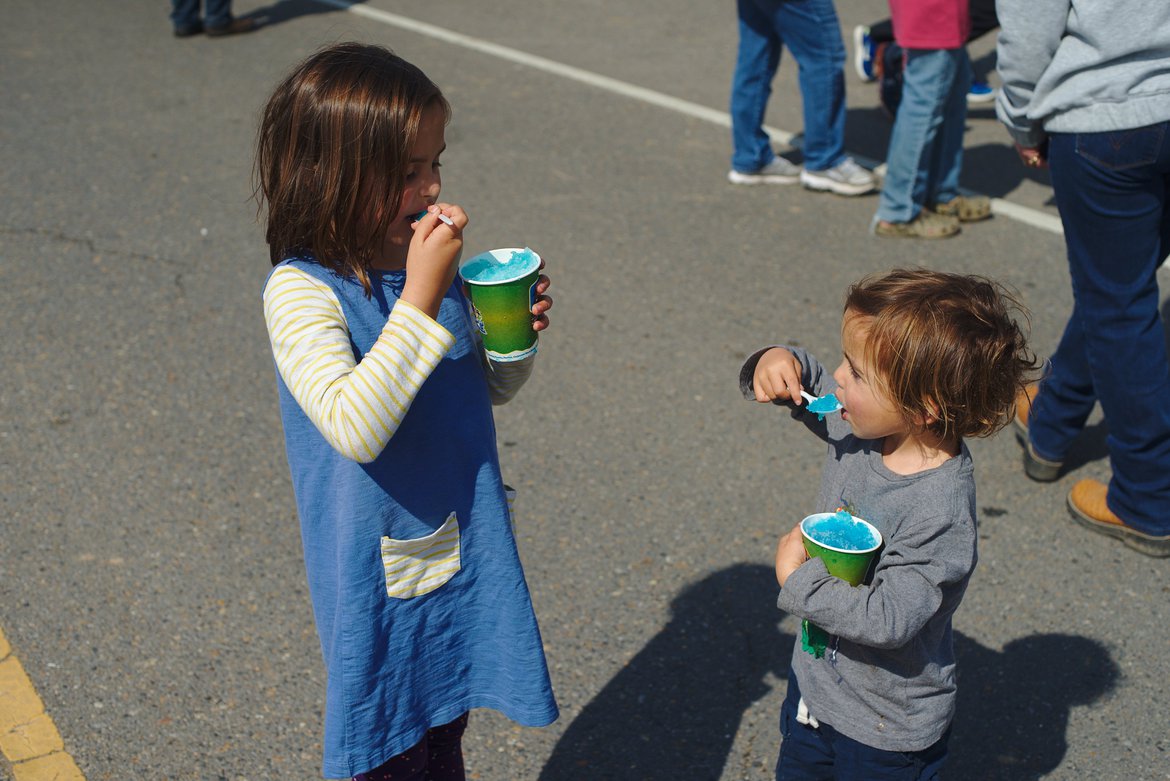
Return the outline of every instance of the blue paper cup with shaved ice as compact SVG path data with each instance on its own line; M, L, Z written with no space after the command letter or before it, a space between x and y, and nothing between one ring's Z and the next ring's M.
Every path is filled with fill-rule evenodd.
M841 510L835 513L819 513L808 516L802 520L800 525L805 549L810 557L821 558L830 574L856 586L862 583L883 541L881 533L869 522L851 515L848 511Z
M459 273L467 290L475 323L482 337L486 354L490 360L498 362L514 362L535 354L537 350L537 333L533 328L532 308L536 300L536 285L539 278L540 256L526 247L496 249L476 255L460 264Z

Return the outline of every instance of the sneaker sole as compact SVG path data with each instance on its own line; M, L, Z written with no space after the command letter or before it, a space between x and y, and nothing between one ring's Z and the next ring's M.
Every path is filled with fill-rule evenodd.
M1071 493L1066 503L1071 516L1075 522L1088 529L1119 540L1129 548L1149 556L1159 558L1170 557L1170 536L1160 536L1148 535L1128 527L1121 527L1114 524L1104 523L1084 514L1071 500Z
M874 235L883 237L894 238L919 239L930 240L938 240L951 238L961 233L961 228L956 221L953 231L930 234L926 234L913 231L908 231L895 228L883 228L880 222L875 222L872 231Z
M835 194L846 196L857 196L867 194L877 190L877 185L873 182L863 185L852 185L810 175L802 173L800 177L801 184L808 189L820 192L831 192Z
M853 34L854 53L853 62L856 73L863 83L871 83L876 80L872 73L867 73L864 67L863 62L862 52L868 49L864 42L865 34L860 27L854 27Z
M770 174L766 175L745 174L731 170L728 174L728 181L733 184L750 186L759 185L788 185L797 183L800 179L799 174L787 175Z
M981 105L994 102L996 96L994 92L983 95L974 95L968 92L967 99L968 105Z

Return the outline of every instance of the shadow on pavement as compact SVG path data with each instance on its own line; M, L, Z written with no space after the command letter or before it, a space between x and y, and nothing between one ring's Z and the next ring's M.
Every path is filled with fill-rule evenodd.
M718 571L685 589L672 603L673 618L582 710L558 742L541 773L541 781L641 781L712 780L721 778L744 712L769 692L768 674L786 679L793 638L777 628L783 614L774 607L775 579L771 567L742 564ZM1106 648L1094 640L1074 635L1035 635L1012 641L1000 653L956 632L956 653L960 681L956 720L946 769L948 777L1011 781L1037 779L1059 766L1067 750L1067 727L1071 708L1095 702L1114 688L1121 674ZM756 748L761 762L771 765L779 745L778 727L772 741Z
M786 676L793 637L777 629L783 614L775 607L776 581L772 567L742 564L716 572L687 588L672 602L673 616L667 625L587 704L561 737L539 777L544 781L628 781L714 780L720 778L744 712L771 689L764 680L769 673ZM764 748L770 755L779 744Z
M341 8L316 2L312 0L276 0L276 2L241 15L241 18L253 19L262 27L278 24L301 16L340 12ZM347 5L360 5L365 0L355 0Z
M1109 693L1120 679L1120 670L1105 647L1095 640L1075 635L1035 635L1012 641L999 653L956 632L956 654L959 678L958 709L944 775L955 778L977 778L986 781L1025 781L1042 778L1059 766L1068 748L1067 728L1071 707L1090 704Z

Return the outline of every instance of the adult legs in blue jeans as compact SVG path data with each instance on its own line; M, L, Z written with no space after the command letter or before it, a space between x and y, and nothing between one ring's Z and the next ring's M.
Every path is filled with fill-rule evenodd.
M465 781L465 771L461 742L468 720L466 712L454 721L428 730L421 742L373 770L354 776L352 781Z
M739 23L739 46L731 96L733 149L732 166L737 171L749 172L758 170L775 159L769 138L763 128L765 112L771 93L771 84L779 65L783 46L787 45L798 65L804 121L804 146L805 168L815 171L831 168L844 159L845 91L843 70L846 54L835 9L831 0L736 0Z
M796 716L801 694L795 675L790 669L788 681L788 691L781 711L780 724L782 743L776 773L776 781L936 781L948 754L949 728L935 744L921 751L909 752L886 751L868 746L845 736L829 725L822 722L816 727L798 722Z
M965 47L951 50L907 50L903 79L903 92L891 136L886 172L876 218L891 223L911 222L925 206L952 200L957 196L962 163L963 138L967 108L966 95L970 82L970 63Z
M1054 134L1050 137L1049 158L1054 191L1064 227L1075 305L1029 416L1029 437L1039 457L1061 462L1097 401L1101 403L1109 434L1107 439L1113 475L1106 494L1109 507L1125 523L1142 532L1160 536L1170 535L1170 367L1160 313L1156 271L1170 252L1170 121L1148 127L1108 133Z
M175 30L198 28L201 24L208 28L218 28L229 24L232 20L230 0L183 0L172 0L172 8L171 19ZM201 19L200 10L201 4L205 10Z

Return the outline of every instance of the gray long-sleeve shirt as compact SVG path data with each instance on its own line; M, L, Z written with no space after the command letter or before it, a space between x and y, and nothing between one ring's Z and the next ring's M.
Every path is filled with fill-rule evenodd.
M1170 120L1170 3L1165 0L997 0L997 14L1001 25L997 47L997 68L1003 82L997 102L997 114L1019 145L1036 148L1048 133L1082 133L1132 129Z
M886 751L917 751L929 747L942 736L953 719L956 690L951 618L961 601L977 560L973 461L965 444L960 454L937 467L911 475L896 474L882 464L881 441L854 438L848 423L835 414L825 417L828 448L817 505L806 513L835 511L839 506L876 525L885 540L870 581L855 588L829 575L820 559L811 559L789 576L776 604L786 612L810 620L834 636L824 657L817 660L796 641L791 664L810 714L854 740ZM834 391L837 385L822 365L800 348L787 347L803 364L802 385L820 395ZM740 371L740 386L745 398L753 399L752 376L762 350L750 357Z

